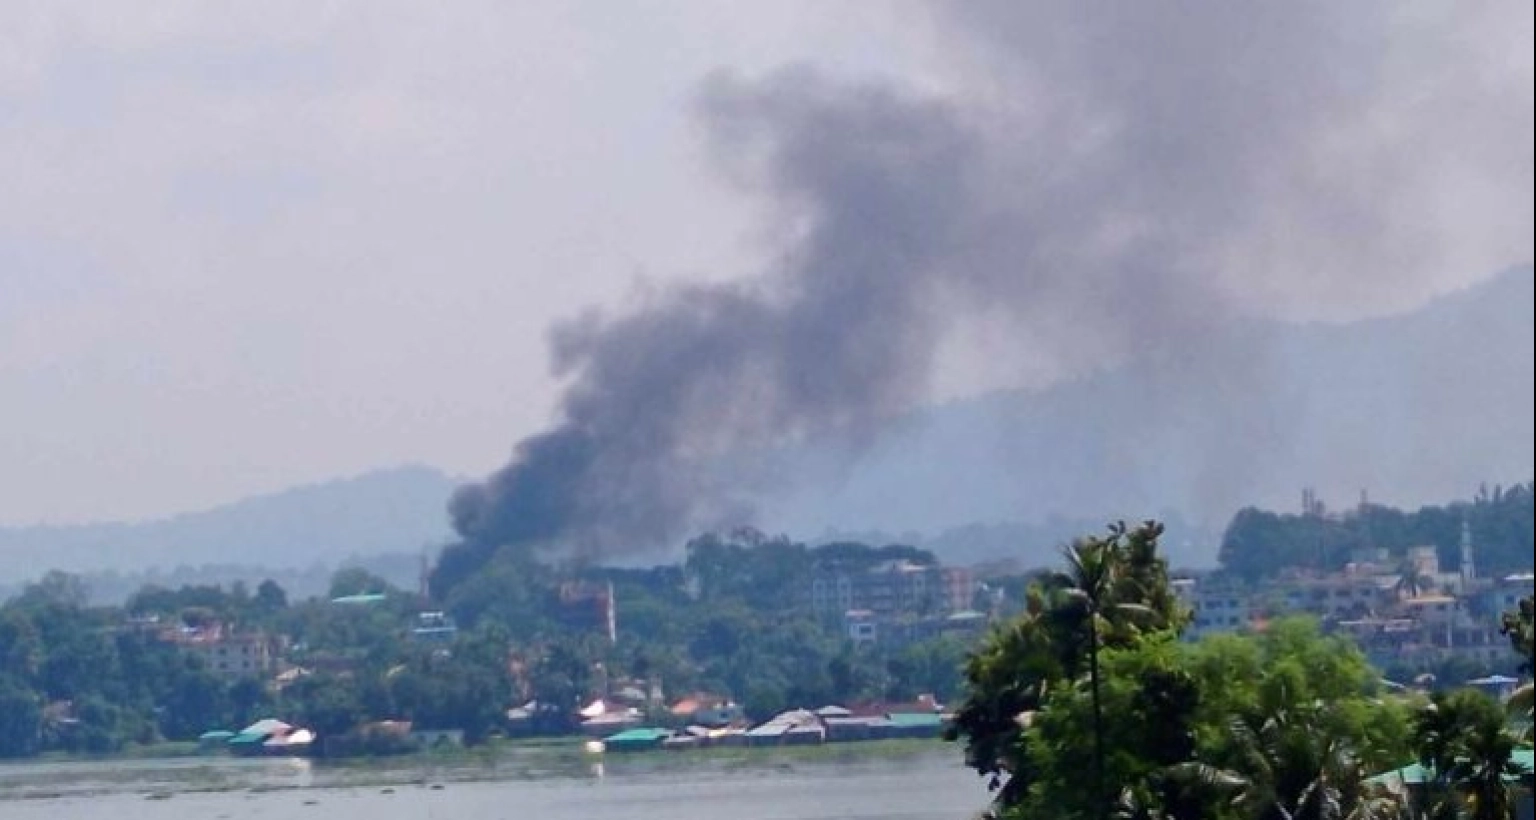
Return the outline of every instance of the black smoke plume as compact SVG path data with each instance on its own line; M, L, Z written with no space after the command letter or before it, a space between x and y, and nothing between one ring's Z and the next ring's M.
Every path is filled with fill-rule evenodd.
M721 74L705 84L698 113L727 175L771 204L782 243L760 277L745 282L689 285L652 295L621 315L589 315L558 326L551 335L555 370L568 381L554 427L519 443L508 466L453 498L450 514L463 542L444 552L435 583L444 591L504 547L601 556L668 543L688 529L743 518L767 475L721 469L746 454L809 440L855 446L927 396L942 346L956 328L975 322L1006 329L1007 346L987 351L1002 371L1013 358L1029 358L1062 375L1137 360L1165 375L1159 395L1123 396L1126 412L1167 412L1170 423L1213 432L1208 467L1192 480L1229 492L1265 448L1285 445L1285 419L1264 411L1264 341L1250 321L1271 305L1399 304L1428 292L1447 269L1488 271L1530 257L1532 161L1530 7L1451 12L1398 3L1180 4L978 2L924 6L942 44L956 56L940 91L922 94L890 84L841 84L798 68L753 82ZM1194 385L1216 386L1216 400L1183 406ZM1107 428L1105 449L1134 448Z

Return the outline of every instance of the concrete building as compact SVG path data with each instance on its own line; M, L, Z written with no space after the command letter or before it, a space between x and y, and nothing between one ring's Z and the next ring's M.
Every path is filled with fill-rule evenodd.
M160 637L203 659L207 669L218 676L230 679L245 677L266 677L275 671L277 662L274 640L263 632L231 632L222 624L210 624L198 627L180 626L163 631Z
M975 589L975 581L969 569L918 564L905 561L891 561L865 571L832 570L816 572L809 583L809 605L815 613L824 617L836 617L853 610L866 610L881 618L902 615L942 615L969 610Z
M1187 640L1198 640L1209 635L1243 630L1249 627L1255 615L1251 595L1234 584L1202 581L1191 578L1183 578L1172 581L1174 592L1191 611L1192 620L1184 635Z
M579 581L570 581L560 585L558 592L558 615L563 622L576 628L599 632L612 644L617 642L617 607L612 583L598 583Z
M1528 573L1522 573L1504 576L1483 586L1472 595L1472 608L1479 614L1497 621L1503 613L1516 610L1521 599L1536 594L1536 574Z

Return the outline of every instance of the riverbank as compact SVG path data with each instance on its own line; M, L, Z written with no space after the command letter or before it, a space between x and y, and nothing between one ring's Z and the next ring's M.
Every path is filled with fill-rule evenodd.
M438 750L390 757L319 760L300 758L248 758L226 755L177 755L158 758L128 757L16 762L0 766L0 802L81 798L134 792L142 797L227 792L251 792L313 788L360 789L439 788L455 784L490 781L524 782L601 781L610 778L673 778L688 780L745 776L777 776L826 768L961 766L958 748L937 740L900 740L798 747L721 747L596 756L584 752L579 738L492 743L470 749Z
M613 760L571 758L557 750L508 749L493 767L472 761L390 760L371 765L331 765L300 759L237 757L0 766L0 815L9 820L123 820L205 820L259 820L277 817L367 817L371 820L419 820L424 817L532 817L541 820L656 820L712 820L721 816L786 820L968 820L987 804L984 783L962 765L954 749L934 743L926 749L869 749L865 759L805 755L808 750L729 750L763 752L742 757L702 754L629 755Z
M201 771L281 769L296 766L363 777L368 772L388 773L409 770L451 769L461 774L491 771L523 776L586 770L597 764L608 770L678 771L702 765L712 768L822 762L899 761L951 754L958 760L959 748L940 739L899 739L797 746L714 746L615 753L593 753L581 737L495 739L474 747L441 747L397 755L336 758L258 757L245 758L222 752L210 752L191 742L174 742L132 747L114 755L72 755L53 753L33 759L0 761L0 799L4 799L7 785L14 785L20 773L32 768L46 772L49 780L67 781L80 772L92 779L99 774L111 781L111 769L121 769L130 777L160 769L194 775Z

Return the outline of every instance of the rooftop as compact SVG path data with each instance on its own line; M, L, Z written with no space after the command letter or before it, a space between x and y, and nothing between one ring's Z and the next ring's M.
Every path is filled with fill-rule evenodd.
M1402 602L1405 606L1422 606L1435 604L1452 603L1456 602L1456 598L1451 596L1441 595L1428 595L1408 599Z
M382 602L387 600L387 596L381 593L367 593L343 596L331 599L331 603L336 604L365 604Z

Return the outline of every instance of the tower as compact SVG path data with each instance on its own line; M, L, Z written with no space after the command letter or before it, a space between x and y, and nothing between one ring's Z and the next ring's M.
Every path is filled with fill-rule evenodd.
M1460 577L1463 590L1468 589L1476 578L1474 556L1474 549L1469 522L1464 518L1461 526L1460 545Z
M431 566L429 548L424 546L420 556L418 586L418 594L421 606L429 606L431 597L430 592Z

